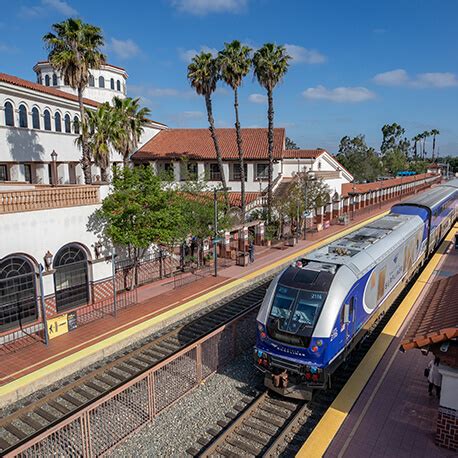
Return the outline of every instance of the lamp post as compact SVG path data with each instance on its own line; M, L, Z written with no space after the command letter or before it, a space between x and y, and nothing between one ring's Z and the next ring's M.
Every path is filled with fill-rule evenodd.
M307 191L308 181L314 181L316 180L314 172L308 171L304 171L305 182L304 183L304 210L305 208L304 215L304 240L306 240L307 224L307 211L308 213L307 204Z
M216 278L218 273L217 260L217 248L216 248L218 232L218 210L217 197L218 189L214 188L214 234L213 247L214 269L214 275ZM223 190L223 191L227 192L232 188L228 187Z
M52 164L52 168L51 173L52 175L51 180L51 184L52 186L56 186L57 182L57 154L54 149L51 154Z

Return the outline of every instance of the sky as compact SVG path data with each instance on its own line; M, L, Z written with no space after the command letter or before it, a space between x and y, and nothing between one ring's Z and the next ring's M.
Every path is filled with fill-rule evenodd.
M0 71L34 81L33 64L48 57L41 38L54 24L70 17L78 17L103 29L107 62L126 68L128 75L128 96L139 97L151 110L151 118L172 127L208 127L204 99L194 93L186 78L187 66L191 57L202 50L217 52L228 42L238 39L255 50L267 42L285 45L292 58L288 72L274 91L275 126L286 128L287 135L303 148L324 148L336 154L341 137L364 134L369 145L379 150L381 139L381 126L395 121L405 127L407 138L436 127L440 132L437 143L441 155L458 153L458 0L385 0L381 2L362 0L330 0L326 1L292 0L123 0L0 0ZM265 92L250 73L245 80L239 94L242 127L263 127L267 125L267 106ZM233 92L220 83L214 97L214 113L217 127L230 127L234 125Z

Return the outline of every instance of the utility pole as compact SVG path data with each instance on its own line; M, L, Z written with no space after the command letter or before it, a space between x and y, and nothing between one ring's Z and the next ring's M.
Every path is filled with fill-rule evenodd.
M217 218L218 220L217 214L218 210L217 201L217 190L215 187L214 192L214 234L213 247L214 269L214 275L216 278L218 273L217 260L217 249L216 245L217 241L216 242L218 232L217 223Z

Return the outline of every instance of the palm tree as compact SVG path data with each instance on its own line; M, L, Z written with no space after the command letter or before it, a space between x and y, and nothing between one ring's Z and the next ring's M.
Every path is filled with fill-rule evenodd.
M133 99L129 97L125 98L113 97L113 108L114 124L111 135L111 141L115 149L122 155L123 159L124 167L127 167L130 155L136 150L145 126L149 122L148 118L150 111L147 107L140 108L139 98Z
M237 39L229 43L225 43L225 49L219 52L218 61L222 80L233 89L234 93L235 127L236 133L240 172L241 192L241 198L242 222L245 222L245 210L246 206L245 197L245 181L244 156L242 146L242 137L239 119L238 100L238 88L241 86L243 78L249 73L252 61L250 56L251 48L243 45Z
M436 140L436 136L440 134L440 131L437 129L432 129L430 133L433 137L432 154L432 162L434 162L435 156L435 150Z
M422 139L421 138L420 134L417 134L416 136L412 138L412 142L414 142L414 160L417 160L418 156L417 147L418 142Z
M421 134L420 135L423 143L422 146L422 155L424 161L426 158L426 141L429 136L430 136L430 132L429 131L425 131Z
M213 58L211 53L202 52L194 56L191 62L188 66L188 70L187 77L191 85L195 90L198 95L203 95L205 100L210 133L213 141L216 154L220 178L224 192L226 205L229 209L229 199L227 193L227 186L223 167L223 163L215 128L212 107L212 94L216 89L217 82L220 77L217 59Z
M114 110L108 103L104 103L95 110L87 111L88 120L89 136L88 142L95 164L100 167L101 173L101 179L104 183L108 181L107 169L109 168L110 162L110 142L112 142L115 137L116 131L116 120ZM81 134L79 138L81 139Z
M70 18L60 23L56 23L52 27L54 33L50 32L43 37L45 44L49 51L49 62L61 75L65 82L77 91L83 135L81 143L82 151L82 157L81 161L86 185L92 183L91 172L91 159L87 137L88 129L83 126L87 121L83 100L83 93L89 79L89 69L98 69L105 61L105 56L100 50L104 43L103 35L100 28L83 22L79 19Z
M278 46L272 43L267 43L255 52L253 59L254 73L260 85L266 89L268 98L268 155L269 159L268 178L268 207L267 218L270 223L272 210L272 190L273 168L274 115L273 98L273 90L287 72L289 64L288 61L292 58L287 54L285 46Z

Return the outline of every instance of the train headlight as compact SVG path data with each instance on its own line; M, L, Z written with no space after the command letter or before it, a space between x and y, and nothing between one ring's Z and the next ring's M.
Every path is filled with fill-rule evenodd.
M312 346L311 349L312 352L315 353L318 351L318 346L314 345L316 346Z
M319 338L316 342L317 346L320 347L323 345L323 341L320 339Z

